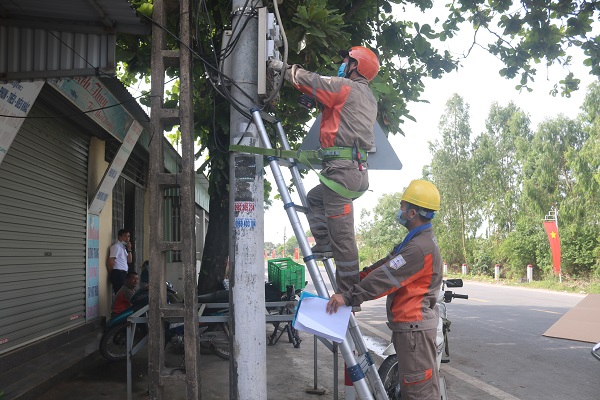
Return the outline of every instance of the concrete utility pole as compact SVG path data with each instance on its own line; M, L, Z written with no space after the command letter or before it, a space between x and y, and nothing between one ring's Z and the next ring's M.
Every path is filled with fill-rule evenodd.
M230 236L231 240L230 249L232 273L230 302L232 343L230 366L230 398L243 400L248 399L259 400L267 398L266 371L266 354L264 272L263 252L264 246L264 204L262 171L263 167L263 157L239 153L233 153L230 157ZM231 56L231 78L239 85L239 89L232 85L231 89L233 100L244 111L248 113L253 106L258 104L257 83L257 58L258 34L257 8L262 6L261 1L232 0L232 38L240 37ZM230 118L230 144L261 146L257 130L250 119L239 112L232 107ZM243 92L250 96L251 101Z

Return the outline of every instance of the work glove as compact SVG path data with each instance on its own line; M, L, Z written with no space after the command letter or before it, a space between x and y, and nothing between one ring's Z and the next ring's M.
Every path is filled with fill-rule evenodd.
M281 60L274 59L270 59L267 63L267 68L279 72L283 70L284 64Z

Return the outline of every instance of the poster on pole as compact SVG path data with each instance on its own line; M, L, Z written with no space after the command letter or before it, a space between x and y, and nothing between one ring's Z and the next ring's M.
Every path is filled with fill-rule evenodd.
M555 275L559 275L561 271L561 257L560 238L558 233L558 229L556 220L545 220L544 223L545 230L546 230L551 250L553 262L553 268Z
M0 165L8 151L17 133L24 122L26 117L31 109L44 84L43 80L33 82L17 82L4 84L0 84Z

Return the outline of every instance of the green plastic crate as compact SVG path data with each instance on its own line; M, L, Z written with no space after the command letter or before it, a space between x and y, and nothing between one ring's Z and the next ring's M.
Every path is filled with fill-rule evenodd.
M295 289L303 289L305 286L305 266L297 263L289 258L281 258L277 259L268 260L268 280L277 288L282 292L286 292L286 286L290 285L294 285Z

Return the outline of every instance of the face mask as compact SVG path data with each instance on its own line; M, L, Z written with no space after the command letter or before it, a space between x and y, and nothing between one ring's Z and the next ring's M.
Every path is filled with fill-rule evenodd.
M400 209L397 214L396 218L399 224L400 224L405 227L407 226L408 220L402 219L403 213L402 209Z
M406 220L402 218L403 214L403 213L402 209L400 209L397 214L396 218L398 222L399 223L403 226L410 230L407 225L408 223L414 219L414 217Z
M345 72L347 64L346 63L342 63L339 68L338 71L338 77L344 77L346 76L346 72Z

